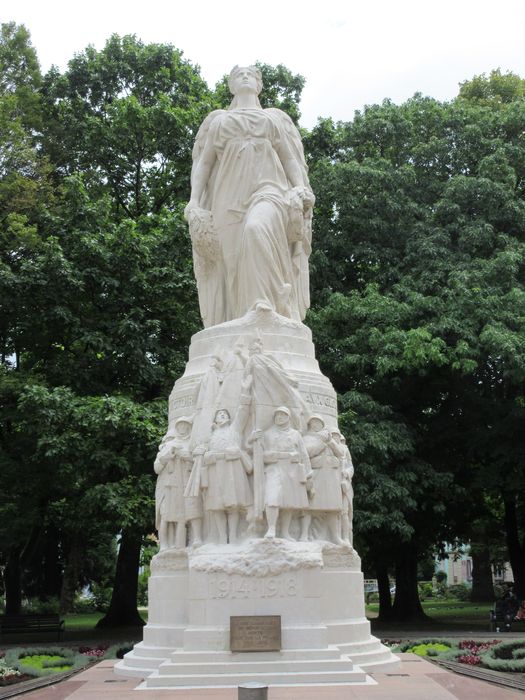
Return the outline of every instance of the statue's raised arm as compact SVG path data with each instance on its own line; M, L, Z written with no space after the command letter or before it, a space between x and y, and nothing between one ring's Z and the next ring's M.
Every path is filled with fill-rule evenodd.
M262 109L258 97L262 87L261 72L253 67L235 67L230 74L229 87L234 97L228 110L218 110L209 114L199 129L193 152L192 193L186 212L192 239L201 313L205 327L242 317L258 302L284 316L299 321L303 319L309 304L308 258L311 250L311 218L314 199L310 186L299 132L288 115L277 109Z

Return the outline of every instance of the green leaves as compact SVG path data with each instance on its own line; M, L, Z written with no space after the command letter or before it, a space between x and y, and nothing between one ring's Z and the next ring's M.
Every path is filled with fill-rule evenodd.
M100 53L90 46L70 61L68 70L63 76L52 70L44 79L43 91L46 122L44 145L51 158L68 174L80 170L88 174L86 185L98 192L109 192L114 202L116 216L136 219L150 213L158 214L163 207L173 209L177 203L189 198L189 176L194 135L203 118L213 107L211 94L195 68L172 46L155 44L145 45L133 36L119 37L114 34Z
M511 401L523 395L523 356L525 303L524 240L525 114L519 79L493 73L489 85L464 86L458 99L446 105L419 95L398 106L389 102L364 108L351 122L335 124L323 119L306 140L316 204L312 273L314 306L309 315L322 366L345 403L352 396L353 420L344 419L356 462L357 528L372 558L386 556L384 542L390 542L390 557L400 538L411 539L421 548L448 537L468 536L469 515L483 496L465 488L490 488L497 496L498 468L517 476L516 422L521 410ZM370 535L381 531L381 545ZM396 454L398 441L405 451Z

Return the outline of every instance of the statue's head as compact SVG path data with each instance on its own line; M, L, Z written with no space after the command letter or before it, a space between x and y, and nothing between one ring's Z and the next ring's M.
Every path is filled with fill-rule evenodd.
M230 412L226 409L220 409L216 411L214 421L216 426L220 427L229 423L230 421Z
M212 355L210 361L210 367L215 368L216 368L220 371L222 368L222 359L217 355Z
M280 427L286 427L290 422L290 412L288 408L284 406L281 406L274 410L274 424Z
M315 432L319 432L325 427L325 423L322 417L318 415L314 415L309 418L307 425L309 431Z
M181 416L175 422L175 431L179 437L184 437L188 436L191 431L192 425L192 421L189 417Z
M331 433L332 438L338 443L342 443L343 437L339 430L332 430Z
M232 95L236 95L242 91L251 91L260 94L263 84L261 71L255 66L240 66L236 65L231 71L228 80L228 86Z

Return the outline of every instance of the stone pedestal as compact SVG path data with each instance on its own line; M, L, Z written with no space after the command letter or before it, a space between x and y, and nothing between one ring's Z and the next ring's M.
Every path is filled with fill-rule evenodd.
M321 511L312 510L308 541L298 541L307 508L293 511L289 539L263 537L267 524L264 519L250 521L249 509L241 510L235 539L228 533L229 543L220 544L212 513L204 511L202 526L203 545L194 546L194 528L188 527L186 549L165 548L153 559L149 590L149 617L143 639L115 668L119 674L145 678L146 688L237 685L250 679L273 684L365 683L369 671L396 668L397 658L372 635L365 615L363 578L359 558L349 542L334 544ZM255 429L268 430L278 406L287 405L295 434L305 433L310 415L319 415L329 429L337 429L337 399L331 383L319 370L309 329L301 323L287 319L264 307L249 312L242 318L205 329L193 337L185 373L175 384L168 409L171 431L183 415L192 421L192 429L186 454L209 440L216 411L225 408L233 418L240 403L241 385L249 370L253 375L250 412L239 439L239 446L255 464L250 437ZM272 615L281 617L281 651L232 653L230 649L230 617ZM257 360L252 366L242 350L255 341L259 343ZM323 491L322 471L317 472L316 491ZM250 473L250 489L254 490L253 477Z
M144 630L144 640L116 666L117 673L145 678L145 688L237 685L251 678L270 684L366 683L368 671L395 668L398 660L371 633L364 609L363 584L359 556L349 547L317 543L291 542L279 539L255 539L238 546L206 545L189 553L187 557L169 552L158 555L153 563L150 584L150 602L149 621ZM280 615L282 622L282 649L276 652L230 653L230 616Z

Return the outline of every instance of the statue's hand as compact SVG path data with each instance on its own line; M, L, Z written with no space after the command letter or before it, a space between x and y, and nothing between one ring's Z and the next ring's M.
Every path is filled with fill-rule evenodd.
M251 442L262 439L263 435L263 431L261 429L257 429L252 432L250 440Z
M195 210L200 208L198 202L194 200L190 200L184 210L184 216L185 218L189 223L191 215Z
M292 189L292 193L295 194L302 200L304 209L308 209L313 207L315 203L315 197L313 193L310 189L303 186L297 186Z
M250 373L242 380L241 389L241 393L248 393L252 385L253 381L253 377Z
M190 235L195 251L201 256L211 262L217 261L220 255L221 249L220 243L217 232L214 226L212 212L201 207L193 200L190 201L185 210L185 216L188 222Z

